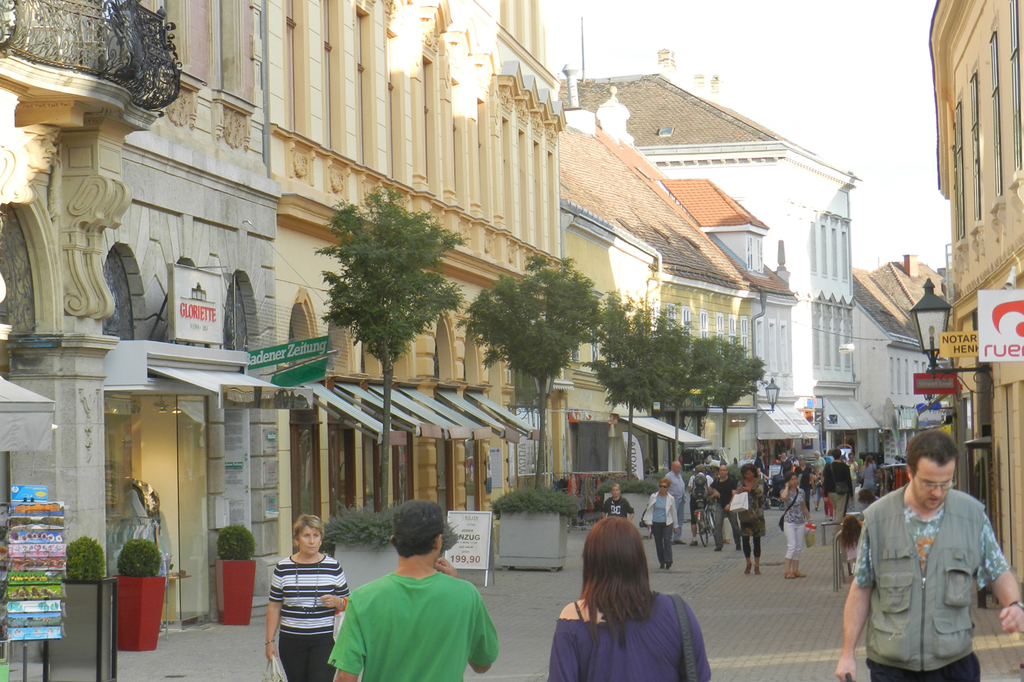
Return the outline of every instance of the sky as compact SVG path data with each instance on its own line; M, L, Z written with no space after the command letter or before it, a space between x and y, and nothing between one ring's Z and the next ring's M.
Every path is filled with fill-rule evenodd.
M849 170L861 180L851 195L854 267L870 269L912 253L935 269L945 266L945 246L950 240L950 206L938 190L936 163L936 125L928 34L935 0L861 0L852 3L833 0L700 0L541 0L546 17L549 68L559 73L566 62L581 66L580 25L582 16L585 33L587 78L658 73L657 50L674 50L678 82L685 87L696 73L721 77L720 103L745 115L841 169Z

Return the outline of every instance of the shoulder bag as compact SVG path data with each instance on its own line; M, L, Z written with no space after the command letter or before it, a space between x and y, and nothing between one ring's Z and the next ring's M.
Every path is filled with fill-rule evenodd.
M674 604L681 629L683 656L683 667L680 679L684 682L697 682L698 678L695 649L691 623L686 609L684 600L677 594L671 594L670 596Z
M800 491L798 490L793 500L785 510L779 520L779 527L782 531L784 527L785 519L786 515L791 508L796 504L800 497Z

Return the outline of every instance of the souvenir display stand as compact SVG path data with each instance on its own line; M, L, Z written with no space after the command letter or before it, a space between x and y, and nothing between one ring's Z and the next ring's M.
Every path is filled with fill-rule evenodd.
M4 544L0 551L3 561L1 572L4 613L0 627L0 642L3 646L4 661L0 661L0 682L9 680L9 662L5 662L13 643L20 643L22 651L22 679L27 680L27 642L59 639L63 636L64 588L63 580L66 563L66 545L64 539L64 506L62 502L48 501L46 487L12 485L11 490L11 503L0 506L0 521ZM46 661L44 656L43 666L46 679Z

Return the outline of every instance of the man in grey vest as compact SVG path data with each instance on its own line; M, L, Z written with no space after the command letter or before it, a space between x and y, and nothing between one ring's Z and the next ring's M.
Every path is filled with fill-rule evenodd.
M866 626L867 665L873 682L963 680L980 680L980 666L972 644L973 625L971 615L972 587L975 580L979 588L989 585L1003 607L999 616L1004 633L1024 631L1024 609L1017 580L1004 557L982 504L967 494L951 489L959 451L954 441L940 429L921 432L908 443L907 458L910 480L905 487L891 492L866 509L853 582L845 606L843 624L843 647L835 675L843 681L848 673L856 681L855 646Z

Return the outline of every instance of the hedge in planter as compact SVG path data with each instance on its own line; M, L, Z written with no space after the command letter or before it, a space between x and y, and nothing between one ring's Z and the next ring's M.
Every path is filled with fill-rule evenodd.
M564 517L574 517L579 509L577 499L566 494L548 489L521 489L511 491L492 501L492 510L500 519L498 551L500 564L508 568L543 568L558 570L564 567L567 541L567 525Z
M350 589L354 589L394 571L397 566L397 553L390 542L393 531L393 516L397 506L392 506L375 512L372 508L346 508L328 520L325 526L324 544L334 546L334 555L344 569ZM442 540L442 552L456 545L457 538L446 522ZM326 552L322 545L321 551Z
M83 536L68 544L66 551L66 563L67 579L77 581L95 581L103 579L106 575L106 562L103 549L95 539L87 536Z
M218 531L217 550L218 559L215 565L215 575L218 621L223 624L234 625L249 625L251 617L254 589L256 562L252 560L256 546L255 539L252 533L247 527L240 525L229 525Z
M158 577L162 556L155 542L142 539L127 540L122 549L117 560L118 580L118 650L143 651L155 650L158 641L166 578Z

